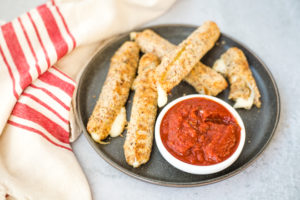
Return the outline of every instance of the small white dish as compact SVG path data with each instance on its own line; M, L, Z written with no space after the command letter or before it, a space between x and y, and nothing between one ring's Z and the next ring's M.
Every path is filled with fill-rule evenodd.
M167 162L168 162L173 166L178 169L192 174L210 174L218 172L228 167L236 161L243 149L246 135L245 130L244 124L241 118L237 112L234 108L224 101L218 98L206 95L194 94L196 95L189 95L181 97L173 101L166 105L160 113L156 121L155 128L155 140L158 148L161 154ZM160 128L162 119L171 107L172 107L176 104L187 99L194 98L200 98L198 97L208 99L218 103L225 107L234 117L241 128L239 145L235 151L230 157L223 161L219 163L211 165L207 165L203 166L189 164L182 161L173 156L165 147L161 139Z

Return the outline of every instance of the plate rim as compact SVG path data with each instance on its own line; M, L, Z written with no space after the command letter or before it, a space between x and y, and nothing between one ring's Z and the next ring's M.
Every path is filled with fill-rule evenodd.
M113 161L108 157L99 149L97 147L95 143L87 132L81 116L79 111L80 105L79 97L80 92L78 89L82 83L82 78L87 71L89 65L96 59L98 54L100 54L111 44L123 37L134 31L140 31L146 29L158 28L163 27L176 27L197 28L199 25L189 24L162 24L142 27L138 28L119 34L112 39L104 45L101 49L97 51L87 64L83 70L81 74L77 85L75 101L76 101L76 118L82 132L83 132L89 143L93 148L100 156L103 159L112 166L117 169L129 176L142 181L153 184L158 185L170 187L193 187L206 185L218 182L224 180L233 176L241 172L251 165L259 158L269 145L275 133L279 123L280 119L281 107L281 103L279 91L278 87L272 74L269 69L259 56L256 55L248 46L241 42L222 32L221 33L222 35L239 44L253 55L262 65L266 71L271 80L274 87L277 102L276 106L278 111L275 120L274 126L271 132L270 136L266 142L258 152L246 163L233 171L226 174L222 176L207 180L206 181L185 183L163 181L151 178L145 177L130 171L124 168Z

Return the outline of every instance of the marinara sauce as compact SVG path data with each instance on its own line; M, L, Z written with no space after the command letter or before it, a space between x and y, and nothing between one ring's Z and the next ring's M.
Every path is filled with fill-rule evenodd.
M184 100L176 104L169 109L162 120L160 128L162 142L167 150L178 159L184 162L195 165L209 165L216 164L225 160L232 155L239 145L241 129L233 115L223 106L216 102L205 98L198 97Z

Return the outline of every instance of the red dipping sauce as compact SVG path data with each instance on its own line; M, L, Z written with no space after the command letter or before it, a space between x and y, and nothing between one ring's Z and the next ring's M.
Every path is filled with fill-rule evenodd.
M160 128L160 131L162 142L167 150L176 158L186 163L196 165L211 165L219 163L225 160L233 154L239 145L241 128L232 114L222 105L216 102L205 98L197 97L195 98L187 99L180 102L171 107L165 115L162 120Z

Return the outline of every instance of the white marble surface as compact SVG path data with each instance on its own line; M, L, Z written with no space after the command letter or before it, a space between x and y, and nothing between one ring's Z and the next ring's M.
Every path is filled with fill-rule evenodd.
M132 200L137 199L149 200L154 199L204 199L208 200L213 199L233 200L238 199L268 199L293 200L300 199L300 119L300 91L299 87L300 74L300 0L278 0L274 1L264 0L178 0L174 6L163 16L149 24L176 23L200 24L205 20L209 19L217 22L223 32L228 34L250 47L268 66L276 80L280 91L282 104L281 119L275 135L269 146L260 158L244 171L224 181L205 186L190 188L172 188L153 185L132 178L113 168L97 155L83 135L72 146L88 179L95 199L128 199ZM28 9L42 3L44 0L1 0L0 13L0 19L9 20Z

